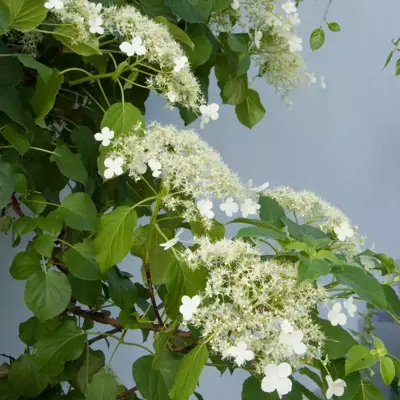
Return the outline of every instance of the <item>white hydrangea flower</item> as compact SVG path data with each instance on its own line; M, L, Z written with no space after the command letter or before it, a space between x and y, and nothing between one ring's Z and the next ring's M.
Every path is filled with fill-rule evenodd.
M227 349L224 355L226 357L231 357L235 358L235 362L238 366L242 366L244 364L248 361L250 361L254 359L254 352L248 348L247 342L239 341L236 346L232 346Z
M234 201L232 197L228 197L225 202L220 205L220 209L229 217L232 217L234 213L238 212L239 208L238 204Z
M212 210L213 204L213 202L207 199L202 199L197 202L197 207L201 215L209 219L213 219L215 214L214 213Z
M292 1L288 1L281 6L281 7L284 11L286 14L290 14L295 13L297 12L297 8L295 2Z
M179 56L181 57L176 57L174 60L175 64L174 68L174 72L179 72L188 65L188 58L185 56Z
M288 20L292 26L296 26L300 24L301 22L300 17L299 19L299 14L296 12L287 16Z
M159 177L161 174L162 163L157 160L153 158L148 161L148 164L153 173L151 174L155 177Z
M206 124L212 120L217 120L219 117L219 112L218 114L219 109L219 105L215 103L213 103L209 105L201 105L199 108L201 115L201 127L203 128L205 123Z
M176 233L175 237L164 243L160 244L160 247L164 248L164 250L167 250L171 248L181 241L180 238L180 237L184 231L184 229L179 229Z
M323 76L322 76L321 75L320 82L322 89L326 89L327 87L327 85L325 81L325 77Z
M248 186L250 190L256 193L261 193L265 191L270 185L270 183L268 182L266 182L259 186L253 187L253 183L252 179L249 179L248 182Z
M103 146L106 147L110 145L111 141L111 139L113 139L115 134L114 131L107 127L103 127L105 128L102 128L101 133L96 133L94 136L96 141L100 141Z
M326 396L328 400L332 398L333 395L340 397L344 394L345 388L347 386L345 381L341 379L336 379L334 382L331 376L327 375L326 377L326 381L328 385L328 389L326 393Z
M345 325L347 321L347 316L343 313L342 312L342 306L340 302L336 302L328 313L328 318L332 325L334 326L341 325L341 326Z
M118 157L114 159L110 158L106 158L104 161L104 165L108 168L104 171L104 176L106 179L110 179L114 177L115 174L115 176L119 176L123 174L123 170L122 167L124 163L124 159L120 157Z
M255 45L257 49L259 49L261 44L261 40L263 36L263 32L261 31L256 31L254 39Z
M103 6L102 3L90 3L90 7L92 12L95 14L99 14L101 11Z
M308 86L310 89L311 85L316 84L317 80L317 77L316 79L315 73L310 73L312 74L308 74L309 83Z
M303 50L302 43L303 42L302 38L296 36L292 36L288 41L290 52L294 53L296 52L300 52Z
M280 343L287 347L287 353L289 357L294 353L299 355L303 355L306 353L307 349L306 345L302 342L304 335L301 330L295 330L288 320L284 320L281 325L282 331L279 338Z
M184 321L190 321L195 313L196 313L199 306L201 302L201 300L200 296L196 295L194 297L190 298L191 297L184 295L181 300L182 304L179 309L179 310L183 317Z
M134 56L136 54L140 56L146 54L146 48L143 44L143 42L142 38L138 37L134 37L131 42L127 42L127 41L124 42L119 46L121 51L125 53L130 57L130 56Z
M348 299L343 302L344 307L347 311L349 315L349 316L353 318L355 315L356 310L357 312L357 307L354 303L353 295L352 297L351 295Z
M232 9L237 10L240 8L240 1L238 0L232 0L231 7Z
M45 8L51 10L53 9L60 10L64 7L64 2L61 0L48 0L44 5Z
M264 372L266 376L263 379L261 385L262 390L267 393L271 393L276 390L280 398L284 395L289 393L292 389L292 381L288 378L292 373L292 369L289 363L282 363L278 365L276 364L269 364L265 366Z
M336 226L334 229L334 231L339 241L343 241L342 242L349 238L352 238L354 235L354 230L352 229L347 221L343 221L340 226Z
M174 103L176 102L178 98L177 94L173 91L170 91L166 93L166 96L169 102Z
M105 34L104 33L104 28L102 27L103 21L103 20L100 16L96 16L98 17L89 20L90 32L94 34L97 33L101 35Z
M242 214L243 218L247 218L250 215L256 215L261 206L255 201L253 199L249 198L248 197L240 206L240 210Z

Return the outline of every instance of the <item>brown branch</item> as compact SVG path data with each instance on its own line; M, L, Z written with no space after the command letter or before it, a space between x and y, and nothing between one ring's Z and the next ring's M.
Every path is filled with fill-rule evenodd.
M118 319L107 316L105 313L88 310L84 310L77 306L70 309L66 312L72 313L72 314L86 318L102 324L110 325L122 331L123 327ZM173 331L173 335L181 337L192 337L192 333L178 330L174 332ZM168 327L160 324L152 324L152 331L159 332ZM146 328L139 328L144 330L148 328Z
M14 210L18 215L18 216L22 217L25 216L25 215L20 206L20 204L15 195L14 193L11 198L11 202Z
M120 394L119 394L117 398L119 399L123 399L127 397L132 393L136 392L139 389L136 386L132 388Z
M107 335L112 335L115 333L121 332L122 330L122 328L118 327L119 328L115 328L97 336L89 340L88 343L90 345L100 340L105 339L109 336Z
M164 323L159 312L159 311L155 297L154 290L152 283L150 268L150 266L147 256L144 262L144 266L148 288L149 294L154 311L157 319L160 325L164 326Z

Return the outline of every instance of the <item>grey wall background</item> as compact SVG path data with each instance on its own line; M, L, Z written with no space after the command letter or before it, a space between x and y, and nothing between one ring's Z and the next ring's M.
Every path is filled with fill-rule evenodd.
M399 222L398 209L400 194L399 165L400 134L399 130L400 78L394 77L394 64L382 72L382 66L391 47L390 40L400 34L398 19L400 4L397 0L376 1L372 0L334 0L327 20L340 22L342 33L327 32L326 46L313 54L307 47L309 34L315 28L323 24L323 16L328 0L305 0L300 9L301 22L300 31L304 40L304 56L310 71L325 76L328 87L323 91L319 85L299 90L293 94L294 107L290 111L281 103L270 87L260 80L256 84L267 112L265 120L250 131L239 124L231 106L222 106L219 120L206 126L200 135L222 153L224 160L246 180L252 178L257 185L267 181L274 185L283 184L314 191L344 210L359 227L361 233L369 237L369 244L375 243L377 250L387 253L396 258L400 257L399 240L397 235ZM18 324L29 317L30 313L23 304L23 283L11 280L8 269L17 250L11 249L9 237L2 235L0 239L0 351L17 355L24 350L18 338ZM209 400L224 398L239 400L245 373L225 374L220 380L218 371L207 367L201 381L200 392ZM140 353L130 346L118 352L114 365L122 383L128 386L132 386L131 365ZM149 120L156 119L164 123L182 125L177 112L164 109L162 99L153 95L147 104ZM211 80L210 101L220 103L217 85ZM132 260L125 260L123 268L138 276L138 270ZM140 336L132 335L129 340L141 341ZM193 127L199 129L197 122Z

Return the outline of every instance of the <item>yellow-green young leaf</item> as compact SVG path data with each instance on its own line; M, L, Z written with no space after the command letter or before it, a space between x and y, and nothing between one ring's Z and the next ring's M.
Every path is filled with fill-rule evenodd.
M139 391L145 399L160 400L169 400L168 392L168 388L165 381L163 376L160 370L155 369L152 367L153 361L153 356L145 356L136 360L132 367L132 372L134 380L137 386Z
M107 271L110 267L121 261L129 252L132 247L134 231L137 220L137 216L135 210L126 206L121 206L109 213L101 216L98 235L96 237L94 242L96 254L96 259L100 267L103 272Z
M97 232L98 220L96 206L88 195L84 193L72 193L63 200L60 206L55 213L56 216L60 218L70 227L77 230L84 231Z
M71 320L66 320L54 330L45 334L43 334L37 342L36 349L36 355L39 360L44 372L52 376L55 376L62 372L65 362L75 360L80 357L83 351L86 337L84 331L78 328L75 321Z
M302 259L299 264L298 271L298 281L299 283L305 280L309 280L314 281L318 279L319 277L324 276L329 274L331 267L325 260L321 259Z
M207 346L203 343L196 347L183 357L176 375L175 383L169 394L172 400L188 400L195 390L203 369L209 357Z
M193 270L183 263L176 261L169 266L165 273L164 281L166 282L167 294L165 300L165 306L167 314L171 319L175 319L180 315L179 310L181 303L182 296L187 295L191 297L197 294L205 289L206 281L208 274L208 270L203 267Z
M311 33L310 40L310 45L312 50L314 51L322 47L325 41L325 34L323 29L321 28L317 28Z
M30 310L42 321L48 320L60 314L65 310L69 303L71 294L71 289L67 278L63 273L51 270L46 272L40 271L35 274L30 276L25 287L24 298L25 303Z
M96 257L94 245L94 241L90 239L85 239L84 241L70 246L68 250L63 254L63 259L65 263L71 274L78 278L85 280L101 280L102 278L99 267L96 261Z
M35 90L33 95L31 99L31 103L34 111L37 118L43 118L50 112L54 105L56 97L62 84L64 80L64 75L60 74L58 70L54 69L50 78L46 81L40 76L37 77L37 82Z
M329 30L334 31L332 32L337 32L341 31L341 28L339 24L335 22L329 22L331 23L327 23Z
M381 392L373 383L367 380L362 380L360 388L357 394L354 398L354 400L384 400L383 394Z
M15 257L10 268L10 273L13 278L17 280L26 280L32 275L36 273L41 271L40 257L36 252L31 250L32 251L22 252L18 253Z
M79 155L77 154L73 154L65 144L61 142L58 142L54 151L50 158L51 161L56 162L59 168L61 173L68 178L81 183L86 184L88 175L84 165Z
M377 362L377 358L375 356L371 355L369 350L364 346L360 345L356 345L351 348L348 353L345 365L345 372L347 376L352 372L360 370L369 367L373 365Z
M13 193L14 189L14 173L10 164L3 162L0 157L0 209L4 208L11 201L11 197Z
M99 47L99 41L93 34L88 41L82 42L78 41L79 33L78 29L73 25L59 25L53 32L53 36L58 40L65 46L74 52L78 54L83 56L98 55L103 55Z
M38 396L42 393L49 383L49 380L47 376L41 372L39 363L35 356L27 354L24 354L11 364L8 373L8 381L12 390L22 396L27 397L34 397Z
M11 124L6 126L1 132L5 138L18 152L22 156L27 152L30 146L30 142L28 136L19 126L15 124Z
M155 21L166 26L175 39L187 45L193 50L194 48L194 43L186 33L186 32L181 29L176 25L167 20L164 16L159 16L155 18Z
M15 29L23 32L31 30L37 26L45 19L47 12L46 8L44 6L45 0L2 0L0 6L2 9L3 13L7 13L6 21L2 21L1 27L6 30L9 29Z
M386 384L387 385L389 385L393 380L395 376L395 366L392 360L388 357L379 357L380 363L380 373L382 378Z
M133 130L131 129L139 123L144 128L144 120L142 115L139 109L134 106L130 103L115 103L105 113L101 124L101 128L107 127L114 131L117 138L121 134L128 134Z
M383 341L377 337L373 335L371 335L373 339L374 343L374 346L376 350L380 350L385 349L385 345Z
M39 215L45 211L46 207L46 200L43 195L37 194L32 194L28 196L21 199L22 201L34 214Z
M117 397L118 388L118 384L114 376L111 372L104 370L95 374L92 379L87 388L86 395L86 400L115 400Z
M52 254L54 246L54 242L52 237L48 235L42 235L38 237L37 237L34 243L35 250L42 256L50 259L52 256Z
M261 102L259 95L256 91L252 89L248 89L246 95L245 100L239 104L235 108L236 114L239 120L242 124L250 129L263 119L266 113L266 111Z
M6 215L0 217L0 232L4 232L4 233L9 231L12 225L12 219L10 216Z

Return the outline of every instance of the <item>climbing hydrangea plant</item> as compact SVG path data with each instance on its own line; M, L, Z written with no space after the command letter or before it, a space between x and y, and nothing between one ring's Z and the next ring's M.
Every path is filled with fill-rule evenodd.
M359 344L357 336L346 329L346 323L364 308L381 310L400 322L400 302L394 289L400 278L394 259L364 248L364 240L350 220L338 209L315 194L286 187L248 186L223 162L219 154L194 131L145 121L146 101L150 91L164 97L168 108L177 107L187 126L199 117L201 127L219 118L220 105L207 102L209 73L215 70L223 104L234 105L239 121L249 129L264 117L265 110L256 91L249 86L248 73L251 63L257 66L257 78L265 77L285 101L290 104L289 93L302 82L315 83L317 77L307 72L300 53L303 45L295 27L301 22L296 2L250 0L142 0L94 3L87 0L0 0L0 230L12 247L24 246L10 265L10 276L25 283L24 302L33 315L19 326L19 336L27 349L18 357L9 356L0 368L0 399L104 399L187 400L193 395L202 400L197 384L205 367L218 368L221 373L243 368L249 375L243 384L242 399L309 398L384 399L369 377L370 368L379 362L383 382L396 388L399 376L400 361L388 352L383 342L369 331ZM123 386L118 376L114 355L124 346L134 346L147 353L132 362L132 385ZM215 219L223 212L238 229L234 237L227 238L224 225ZM141 331L144 343L132 342L126 338L129 331ZM313 393L301 377L309 377L318 389ZM113 351L103 351L106 343Z

